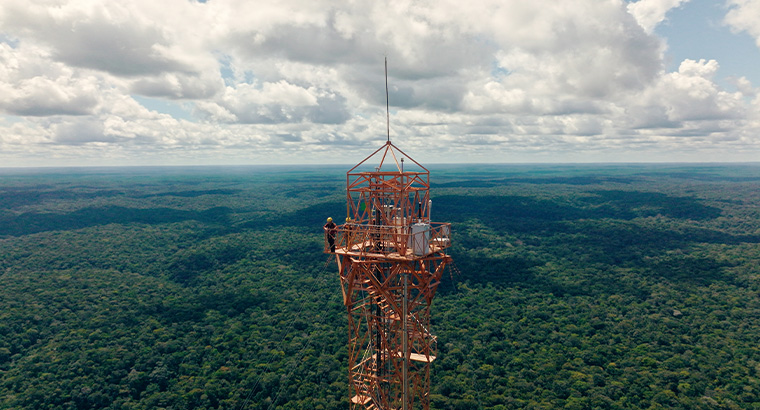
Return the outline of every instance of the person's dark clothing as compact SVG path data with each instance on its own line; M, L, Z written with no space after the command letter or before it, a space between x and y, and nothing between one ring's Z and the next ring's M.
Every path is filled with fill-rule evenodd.
M337 226L332 220L324 225L325 232L326 230L328 243L330 247L330 252L335 252L335 239L337 231Z

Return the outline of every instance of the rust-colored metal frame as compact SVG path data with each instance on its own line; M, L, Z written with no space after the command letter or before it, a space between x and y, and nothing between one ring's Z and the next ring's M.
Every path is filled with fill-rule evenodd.
M436 338L430 332L430 307L445 268L451 260L446 251L450 244L450 224L430 222L429 171L389 142L347 172L347 214L351 219L334 231L335 254L338 261L342 293L348 316L349 395L351 410L429 409L430 365L436 358ZM380 157L379 165L368 171L358 169L376 156ZM404 171L404 158L408 158L416 168ZM331 252L327 232L325 238L325 252Z

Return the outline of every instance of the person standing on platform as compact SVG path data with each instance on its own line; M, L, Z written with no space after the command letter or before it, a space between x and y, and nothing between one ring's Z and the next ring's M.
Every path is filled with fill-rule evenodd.
M331 217L327 217L327 223L323 226L327 236L327 240L330 247L330 252L335 253L335 239L337 231L337 226L333 221Z

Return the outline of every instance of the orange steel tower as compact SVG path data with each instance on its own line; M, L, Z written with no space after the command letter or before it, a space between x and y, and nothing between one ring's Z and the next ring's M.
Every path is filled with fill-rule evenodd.
M347 172L347 223L325 232L325 253L335 253L338 264L344 303L348 312L349 393L351 409L409 410L429 408L430 365L436 358L436 337L430 333L430 307L445 267L453 260L446 252L450 245L450 223L431 222L431 201L429 195L429 171L388 141L384 145ZM408 159L408 169L404 170L404 158ZM334 251L330 245L330 239L334 240Z

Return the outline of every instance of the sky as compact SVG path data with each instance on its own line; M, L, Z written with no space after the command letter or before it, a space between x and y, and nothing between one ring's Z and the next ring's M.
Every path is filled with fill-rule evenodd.
M384 61L387 57L391 141L419 162L439 163L760 162L760 0L532 0L424 0L420 1L234 0L3 0L0 4L0 167L172 165L356 164L387 140Z

